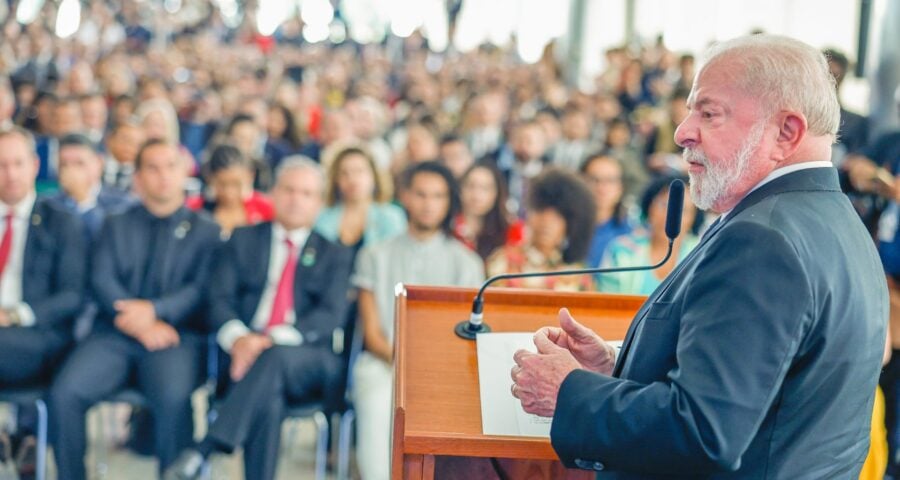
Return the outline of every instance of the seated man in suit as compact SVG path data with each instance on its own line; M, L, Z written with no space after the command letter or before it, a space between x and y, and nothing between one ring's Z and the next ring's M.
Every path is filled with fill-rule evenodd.
M48 380L72 339L72 322L82 304L86 269L86 242L77 218L45 201L37 199L34 186L39 166L34 150L34 141L30 133L18 127L10 127L0 131L0 389L42 383ZM21 434L29 425L19 425Z
M166 480L196 478L203 459L214 451L230 452L243 445L246 478L262 480L275 478L282 419L288 402L319 396L330 397L341 394L342 359L332 351L332 332L342 325L345 313L351 264L350 251L311 231L324 200L325 182L322 169L309 158L295 156L286 158L278 170L272 196L276 221L236 229L216 263L210 293L210 319L217 331L218 344L230 355L229 376L233 383L206 438L194 449L186 451L165 475Z
M551 441L564 464L599 471L598 478L833 479L857 479L869 448L870 421L886 336L889 296L875 245L840 188L837 173L830 160L841 111L824 55L808 45L790 38L760 34L715 44L698 74L688 101L690 112L674 134L690 167L692 200L700 208L722 214L690 255L673 271L636 314L620 353L561 310L561 328L544 328L534 335L538 353L516 352L512 391L527 412L553 417Z
M188 171L176 147L160 140L149 140L138 154L134 179L141 193L141 203L107 219L99 235L92 258L91 286L98 311L92 334L73 352L55 381L51 391L51 413L59 478L85 479L83 460L86 448L85 414L92 405L128 386L133 386L147 397L154 419L156 451L162 470L192 441L193 423L190 395L200 381L203 340L198 334L204 331L202 309L211 259L221 244L218 226L210 219L185 208L183 186Z
M102 185L103 161L89 137L79 134L68 134L59 141L59 179L61 191L51 198L58 206L80 216L89 239L93 239L98 235L103 222L107 215L124 210L134 202L133 198L114 187Z

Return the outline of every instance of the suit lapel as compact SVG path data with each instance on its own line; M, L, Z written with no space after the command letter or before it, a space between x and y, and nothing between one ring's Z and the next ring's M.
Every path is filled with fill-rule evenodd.
M315 272L317 267L319 252L321 245L321 239L316 232L311 232L304 246L298 253L298 260L294 284L294 306L295 312L301 311L307 299L305 295L303 286L311 279L315 277ZM300 323L299 313L296 318L296 322Z
M44 225L47 220L43 206L41 201L36 201L28 220L29 223L26 235L24 253L23 269L22 273L23 293L33 266L31 259L36 259L45 252L50 251L50 247L54 241L47 231Z
M164 236L171 236L167 245L168 249L164 253L162 260L163 264L160 281L160 292L167 292L172 283L174 270L176 266L181 264L179 255L189 249L184 248L187 237L194 226L188 217L186 210L183 207L174 214L170 224L169 222L165 228ZM193 254L197 252L189 252Z
M237 262L242 267L249 265L252 269L245 280L253 293L252 310L247 313L251 328L253 318L259 307L262 295L268 282L268 271L271 260L272 250L273 224L269 222L255 227L255 235L251 236L249 244L245 250L241 249L242 245L237 245L239 255L246 253L249 257L247 262ZM237 274L243 276L243 272L238 270Z
M747 195L727 216L724 220L717 222L703 237L700 242L651 295L636 315L629 329L617 359L612 375L614 377L620 376L626 363L628 354L635 340L634 336L645 317L650 305L663 295L686 267L693 263L699 254L725 225L742 212L770 196L793 191L831 191L840 192L836 170L832 168L813 168L794 172L775 179Z
M625 361L628 353L633 343L635 332L644 319L649 307L664 294L685 268L694 262L695 258L708 242L709 242L728 220L730 216L724 221L720 221L709 230L703 237L700 242L684 259L680 261L676 267L666 278L647 300L635 317L629 329L624 341L613 372L613 376L618 376L624 367ZM672 253L677 256L677 251Z

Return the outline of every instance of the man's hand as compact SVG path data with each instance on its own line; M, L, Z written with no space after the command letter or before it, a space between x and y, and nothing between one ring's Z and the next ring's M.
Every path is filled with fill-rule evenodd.
M165 322L157 320L148 327L136 333L134 336L148 351L156 351L161 350L175 346L180 342L180 336L172 326Z
M529 413L545 417L552 417L556 408L557 397L561 384L568 374L581 367L578 362L569 351L555 344L544 335L535 335L535 344L539 353L534 353L524 350L517 351L514 355L515 366L511 372L513 383L511 391L513 396L521 401L523 409Z
M231 352L230 378L236 382L241 380L251 368L260 354L273 345L272 339L268 336L252 333L239 337L234 343Z
M0 309L0 328L9 327L11 326L11 321L8 314L5 310Z
M560 328L554 327L544 327L535 334L536 342L539 335L547 338L553 343L569 351L577 361L581 364L581 368L605 375L610 375L615 365L615 349L594 332L576 321L567 309L563 308L559 312L559 318Z
M155 309L152 303L148 300L132 299L115 301L114 307L118 313L115 318L114 322L115 326L125 333L134 337L139 333L150 328L157 320Z

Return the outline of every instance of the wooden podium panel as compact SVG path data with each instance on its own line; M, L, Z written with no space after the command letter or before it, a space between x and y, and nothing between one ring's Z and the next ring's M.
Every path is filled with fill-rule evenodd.
M548 439L505 436L487 436L482 433L476 342L458 338L453 331L456 323L468 319L476 289L406 286L398 287L395 322L395 357L394 426L392 461L392 478L430 478L436 456L488 457L553 460L557 459ZM568 293L515 289L489 289L485 295L484 319L494 332L532 332L544 326L558 326L557 315L560 308L567 307L575 318L608 340L623 340L635 313L646 297L589 293Z

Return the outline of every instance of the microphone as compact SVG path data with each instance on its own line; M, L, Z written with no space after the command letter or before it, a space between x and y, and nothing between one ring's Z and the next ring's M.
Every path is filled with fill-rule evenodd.
M596 268L549 272L538 272L511 274L500 274L487 279L482 285L474 299L469 319L458 323L454 329L457 336L467 340L475 340L477 333L487 333L491 331L490 325L484 323L483 312L483 296L487 287L500 280L522 278L544 277L589 274L602 274L641 271L658 269L669 260L673 252L673 242L679 235L681 230L685 185L681 180L677 179L670 182L665 231L668 241L668 248L665 257L654 265L646 266L610 268Z

